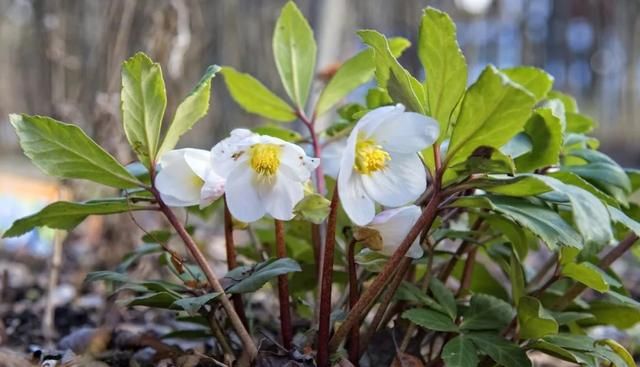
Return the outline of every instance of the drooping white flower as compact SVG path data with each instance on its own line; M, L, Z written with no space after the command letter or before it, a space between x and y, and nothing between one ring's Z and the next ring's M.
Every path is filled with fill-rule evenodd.
M366 226L358 228L354 234L357 240L361 241L367 245L372 250L378 251L387 256L391 257L421 215L421 209L417 206L411 205L398 208L390 209L383 211L376 215L372 221ZM407 252L406 256L413 258L420 258L423 254L423 250L419 243L419 239L416 239Z
M274 137L256 134L244 129L233 130L231 136L214 146L212 150L213 165L217 173L226 178L226 196L227 204L232 215L243 222L253 222L268 214L278 220L289 220L293 218L293 208L304 196L304 183L310 179L311 172L318 167L319 159L308 157L302 148L296 145Z
M323 173L333 178L337 178L340 167L342 156L347 145L347 137L334 140L329 142L323 147L321 155Z
M381 107L367 113L356 125L349 136L342 158L338 180L338 188L343 208L351 220L356 224L362 226L370 222L375 214L375 202L388 207L396 207L404 205L417 199L426 189L426 171L418 153L436 140L440 130L436 121L419 113L405 112L404 105L399 105Z
M202 208L209 205L224 193L225 182L224 178L217 174L211 165L210 152L205 150L187 148L170 151L162 155L158 165L159 171L155 179L155 185L165 203L170 206L179 207L198 205Z

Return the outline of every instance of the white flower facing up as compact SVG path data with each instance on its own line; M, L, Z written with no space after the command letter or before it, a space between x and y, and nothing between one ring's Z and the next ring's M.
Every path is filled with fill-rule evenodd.
M343 154L338 177L338 188L343 208L351 220L356 224L362 226L370 222L375 215L375 202L388 207L398 207L416 200L426 189L426 171L418 153L430 145L436 140L439 133L438 123L431 118L417 113L405 112L404 105L380 107L369 112L360 119L350 134Z
M354 233L355 238L363 243L373 250L378 251L387 256L392 256L410 230L417 221L421 214L421 209L415 205L411 205L383 211L376 215L372 221L367 226L358 228ZM423 254L423 250L419 243L419 239L416 239L407 252L406 256L413 258L420 258Z
M237 219L244 222L253 222L268 214L278 220L289 220L293 218L293 208L304 196L304 184L310 179L311 173L319 165L319 159L308 157L302 148L296 145L274 137L256 134L244 129L233 130L231 136L214 146L212 150L213 165L217 173L226 178L226 200L231 214Z
M170 151L162 155L158 165L159 171L155 179L155 185L165 203L170 206L179 207L198 205L202 208L208 205L224 194L225 180L215 172L211 166L210 151L188 148Z

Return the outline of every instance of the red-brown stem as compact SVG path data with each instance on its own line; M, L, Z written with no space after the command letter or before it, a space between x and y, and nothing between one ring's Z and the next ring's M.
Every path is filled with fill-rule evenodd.
M434 181L435 189L434 194L419 218L392 256L388 261L383 269L373 281L367 290L362 293L358 301L340 327L336 332L330 341L329 346L330 351L336 351L351 328L362 320L366 313L367 306L374 300L382 289L388 282L391 276L398 268L410 247L415 240L424 229L430 228L438 213L438 206L442 199L440 195L439 184L439 180L440 174L438 174L435 183Z
M440 281L445 282L449 277L453 271L459 259L464 253L468 251L471 244L469 240L464 240L460 245L456 252L442 270L438 278ZM477 231L482 223L482 218L478 218L471 227L471 231Z
M221 303L227 314L232 325L242 342L251 360L253 360L257 357L258 351L254 342L235 310L231 302L227 297L223 288L206 259L195 242L188 233L180 221L173 212L163 201L158 191L154 187L150 190L154 194L162 212L181 238L194 259L206 276L208 281L215 292L221 293L221 296L217 298Z
M355 251L356 241L352 240L349 245L347 251L348 270L349 280L349 308L352 309L357 302L359 297L358 286L357 272L355 260ZM348 342L347 348L348 352L349 360L354 367L359 367L359 341L360 329L358 325L357 325L352 328Z
M278 291L280 311L281 330L283 347L290 351L293 334L291 319L289 295L288 278L288 274L278 275ZM275 220L276 252L277 258L286 258L286 247L285 238L284 223L279 220Z
M233 224L232 217L227 205L225 197L224 202L224 228L225 236L226 256L228 268L230 271L238 266L237 257L233 235ZM248 325L244 309L243 299L241 294L235 294L231 296L234 306L234 307L246 329Z
M317 349L317 363L318 367L328 367L329 363L329 355L330 351L328 347L331 326L330 323L332 283L334 253L339 197L337 187L334 190L330 206L324 252L323 257L321 286Z
M315 112L311 119L306 116L302 110L296 110L296 116L301 120L308 130L310 135L315 158L321 158L321 150L322 148L319 142L315 128ZM316 185L318 193L324 195L325 190L325 186L323 170L320 164L315 171L316 179Z
M465 262L463 273L461 278L460 285L457 296L461 296L464 292L470 288L471 281L475 263L478 247L474 246L467 254L467 258Z
M315 273L318 274L318 279L322 275L319 273L320 269L321 255L322 248L321 239L322 239L321 232L321 228L319 224L310 223L311 231L311 239L315 264Z

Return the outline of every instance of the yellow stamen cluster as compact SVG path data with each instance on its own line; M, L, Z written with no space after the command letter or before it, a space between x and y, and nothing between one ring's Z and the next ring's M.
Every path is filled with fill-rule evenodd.
M257 144L251 147L251 154L250 165L259 175L269 177L275 175L280 165L281 146L274 144Z
M359 138L356 144L356 150L354 167L360 174L370 174L374 172L379 171L385 168L387 163L391 159L390 155L371 139L361 139Z

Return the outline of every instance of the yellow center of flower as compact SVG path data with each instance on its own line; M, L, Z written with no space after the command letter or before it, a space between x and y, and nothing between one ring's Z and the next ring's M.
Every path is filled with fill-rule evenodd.
M201 187L204 185L205 181L201 178L198 176L194 174L191 178L192 182L195 187Z
M357 138L355 160L354 168L361 174L369 174L384 169L387 163L391 159L390 155L371 139L365 139Z
M274 144L257 144L251 147L251 154L250 165L259 175L269 177L275 175L280 165L281 146Z

